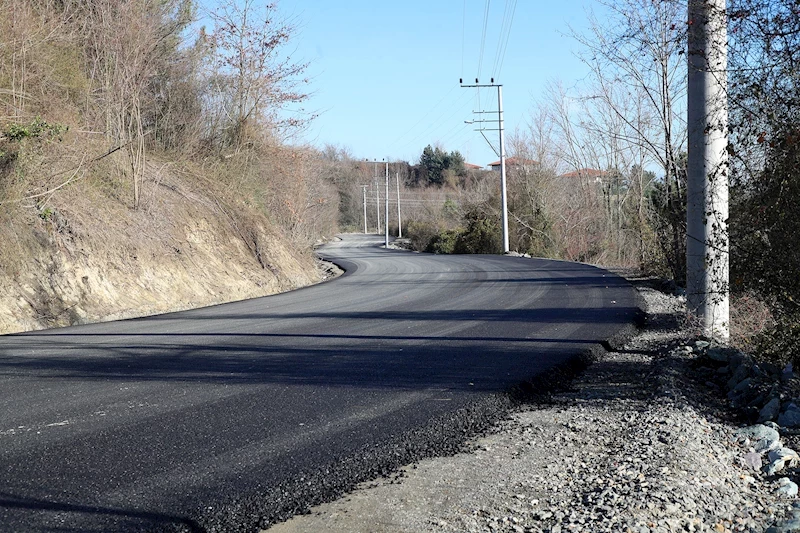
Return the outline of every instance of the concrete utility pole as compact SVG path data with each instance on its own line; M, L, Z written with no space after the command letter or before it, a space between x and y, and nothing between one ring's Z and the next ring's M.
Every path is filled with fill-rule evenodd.
M377 164L377 160L375 160L375 164L374 179L376 194L376 203L377 225L377 234L381 234L380 209L380 203L379 192L380 190L378 185Z
M389 244L389 229L388 225L389 215L389 181L388 160L385 164L385 218L384 216L385 224L385 247L388 248Z
M501 200L503 247L504 253L509 253L509 247L508 218L507 207L507 193L506 166L505 162L506 156L504 140L504 123L502 99L502 85L497 85L498 95L498 122L500 150L501 178Z
M396 174L397 198L397 206L398 228L398 238L402 238L402 226L401 222L400 201L400 192L399 175L399 171Z
M687 206L687 311L699 321L706 336L725 342L729 337L729 255L728 224L728 172L727 41L726 0L688 0L688 82L687 125L688 131Z
M470 88L497 87L498 101L497 120L499 136L499 153L495 150L493 145L487 140L492 148L500 159L501 204L502 238L503 236L503 252L508 253L510 248L509 245L507 199L506 167L505 163L506 155L504 140L504 120L502 100L502 84L495 84L493 77L490 84L480 84L476 77L475 84L464 84L462 79L459 80L462 87ZM494 122L491 120L478 119L473 121L468 121L468 123L477 123L482 124L486 122ZM493 131L493 128L485 128L481 125L478 129L485 138L484 131ZM495 113L495 111L483 111L477 110L477 114Z
M367 208L366 193L368 186L369 185L364 185L362 186L363 194L363 201L364 223L364 234L367 234L368 229L367 228Z

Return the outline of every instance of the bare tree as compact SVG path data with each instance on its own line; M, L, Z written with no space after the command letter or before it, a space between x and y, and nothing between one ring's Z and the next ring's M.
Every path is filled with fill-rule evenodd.
M588 35L575 34L575 38L587 49L582 58L592 70L596 90L590 96L605 99L604 105L615 113L628 129L630 142L638 143L662 168L665 188L667 213L671 236L671 248L667 254L673 277L679 281L684 278L685 254L683 198L685 194L684 172L681 167L681 154L686 147L685 104L686 64L682 56L685 52L685 3L677 0L602 0L608 12L601 21L594 17ZM633 109L627 104L637 102Z
M213 66L216 74L212 79L212 87L217 96L214 100L222 107L224 131L228 144L237 148L261 135L274 135L280 128L301 126L306 119L282 117L280 113L290 104L304 101L308 95L301 86L309 80L301 79L308 63L294 61L292 57L283 53L283 49L295 32L293 24L277 19L276 3L261 4L255 0L226 0L210 13L214 26L211 40L213 47Z
M188 1L150 2L146 0L93 0L84 5L90 64L90 76L97 88L98 97L86 104L100 103L105 120L105 131L113 145L125 147L127 152L133 189L133 207L138 209L145 164L145 137L150 133L145 124L145 109L151 106L150 84L157 74L161 63L167 59L177 44L179 32L188 22Z

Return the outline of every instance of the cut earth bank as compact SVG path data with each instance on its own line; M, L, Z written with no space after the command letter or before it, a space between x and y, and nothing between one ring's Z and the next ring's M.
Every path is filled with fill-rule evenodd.
M800 503L797 499L798 456L797 420L792 419L799 384L790 372L754 362L743 355L693 340L680 326L684 301L639 282L647 310L646 326L623 348L598 359L566 387L519 409L456 456L422 460L388 477L363 484L349 495L268 529L268 533L333 532L507 532L564 533L574 531L668 532L672 531L749 532L800 531ZM752 424L759 417L764 424Z
M330 275L325 265L315 261L312 250L300 251L265 218L241 209L235 213L206 189L176 175L163 173L151 188L157 189L148 200L146 209L134 210L124 208L100 210L81 204L89 200L67 195L45 217L32 214L12 229L14 241L4 242L4 253L0 254L0 334L150 315L269 295L309 285L323 280Z

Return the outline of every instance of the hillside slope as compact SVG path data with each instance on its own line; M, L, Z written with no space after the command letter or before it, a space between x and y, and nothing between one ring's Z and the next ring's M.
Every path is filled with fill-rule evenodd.
M14 216L5 220L0 232L5 243L0 257L0 333L4 333L166 312L271 294L311 284L320 279L310 250L299 251L257 210L252 210L203 185L194 177L190 179L151 163L145 178L146 209L133 210L122 204L92 198L93 187L77 183L52 198L45 211L34 206L14 208Z

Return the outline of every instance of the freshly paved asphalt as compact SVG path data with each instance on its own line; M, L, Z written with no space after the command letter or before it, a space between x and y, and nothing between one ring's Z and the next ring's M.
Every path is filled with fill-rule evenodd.
M498 256L437 256L380 249L378 237L350 235L320 252L347 269L347 274L333 281L286 294L148 318L0 336L0 531L122 531L133 530L252 531L336 495L357 482L425 456L451 452L467 437L499 415L508 405L506 389L545 371L629 327L638 309L635 291L623 280L605 271L581 264Z

